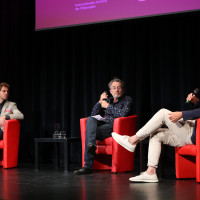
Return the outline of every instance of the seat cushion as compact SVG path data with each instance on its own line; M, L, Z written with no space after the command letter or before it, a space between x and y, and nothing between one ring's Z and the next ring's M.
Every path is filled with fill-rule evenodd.
M177 153L181 155L187 155L196 156L196 145L185 145L185 146L178 148L178 149Z
M103 140L96 140L96 144L99 145L112 145L112 139L113 141L112 137L108 137L110 138L107 138Z
M96 154L101 154L112 155L112 139L113 141L112 137L108 137L110 138L107 138L101 141L102 140L98 140L96 141L97 147Z

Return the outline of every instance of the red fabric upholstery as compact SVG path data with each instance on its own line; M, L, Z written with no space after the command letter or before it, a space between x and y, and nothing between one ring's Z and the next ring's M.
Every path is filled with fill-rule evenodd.
M134 158L135 154L131 152L128 151L121 146L112 139L114 138L110 137L102 141L97 140L96 145L97 143L97 148L94 162L93 167L94 170L106 170L110 169L112 173L113 172L119 172L132 171L134 168ZM136 133L137 115L132 115L134 116L116 118L114 121L113 127L113 131L119 134L132 136ZM86 124L87 118L83 118L81 119L80 120L81 134L82 148L82 166L84 166L84 154L85 150L86 128Z
M196 176L196 182L200 182L200 119L197 120L196 139L196 145L186 145L182 147L176 147L175 150L175 154L176 172L176 177L179 178L195 178Z
M19 141L20 125L19 121L15 119L10 119L12 120L7 120L4 127L3 140L0 141L0 149L2 149L0 152L1 152L0 159L1 157L0 165L4 167L2 168L8 168L17 167L18 155Z

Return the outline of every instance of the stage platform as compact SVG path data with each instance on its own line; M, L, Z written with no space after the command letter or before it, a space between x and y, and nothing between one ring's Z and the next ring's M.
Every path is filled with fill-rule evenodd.
M0 168L0 200L53 200L80 200L121 200L161 200L169 199L184 200L200 198L200 184L196 183L195 179L183 180L178 180L174 177L162 178L159 183L129 183L129 178L137 174L133 172L114 174L107 171L96 171L92 174L81 176L74 175L72 171L64 172L60 169L56 169L51 167L44 166L43 165L39 171L35 171L34 165L28 165L24 166L19 166L18 168L10 169L6 169Z

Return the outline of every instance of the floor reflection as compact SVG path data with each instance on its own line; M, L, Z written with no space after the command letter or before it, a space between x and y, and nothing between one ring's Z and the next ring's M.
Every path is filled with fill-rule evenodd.
M159 183L131 183L129 184L130 192L132 195L133 199L138 199L153 200L151 199L156 200L160 200L159 192L158 188L159 184L158 186Z
M132 173L122 173L114 174L108 171L98 171L88 175L82 176L73 175L73 172L65 173L62 171L44 169L37 172L30 168L12 169L6 170L0 167L0 200L30 200L35 199L40 200L67 200L65 199L74 200L112 200L128 200L132 199L137 200L149 200L172 199L181 200L196 199L200 197L200 184L196 183L195 179L185 180L167 179L161 179L159 183L130 183L129 178L135 175Z
M1 173L2 179L1 177L0 190L0 199L16 200L20 200L19 190L18 175L17 169L12 169L10 172L10 169L2 169L0 173Z

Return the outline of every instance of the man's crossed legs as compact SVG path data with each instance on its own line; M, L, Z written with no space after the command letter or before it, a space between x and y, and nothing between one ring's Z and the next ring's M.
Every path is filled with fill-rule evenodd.
M194 128L194 124L182 121L175 122L171 122L168 116L171 111L164 109L160 109L146 124L146 125L141 128L136 134L131 137L125 135L123 136L113 132L112 136L115 140L117 142L129 151L134 152L138 142L141 141L147 137L150 136L148 155L148 167L146 172L141 173L141 175L135 177L131 177L129 180L133 182L159 182L156 173L156 169L158 166L161 150L161 143L166 144L174 147L177 146L183 146L187 144L192 144L190 137L191 137ZM169 128L160 128L165 125Z

